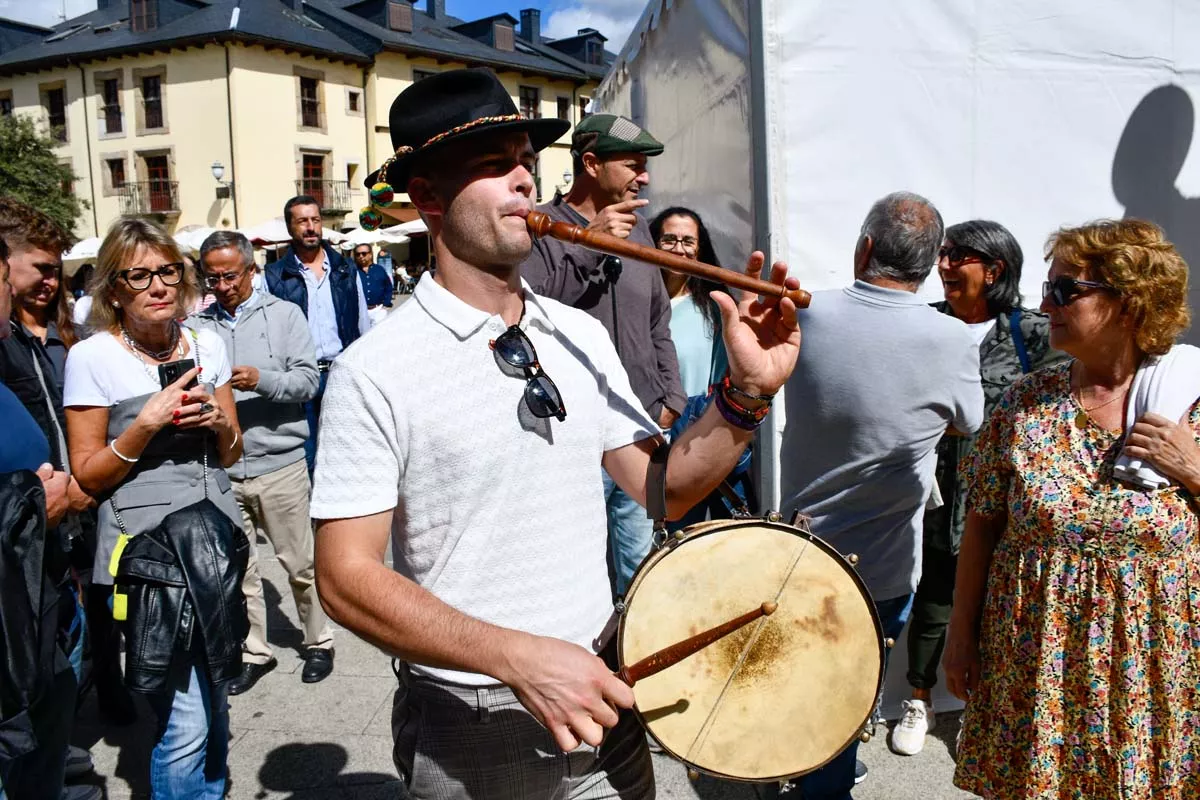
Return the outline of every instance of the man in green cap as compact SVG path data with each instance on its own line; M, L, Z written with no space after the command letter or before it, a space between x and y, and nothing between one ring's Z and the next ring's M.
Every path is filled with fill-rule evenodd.
M676 352L670 333L671 302L656 266L600 254L580 246L545 237L534 240L534 248L520 270L535 292L585 311L602 323L612 339L634 391L652 420L666 431L677 420L687 401L681 385ZM572 141L574 180L570 192L536 208L551 218L603 232L654 248L648 224L637 211L649 203L639 195L649 182L647 159L662 153L665 146L637 124L616 114L594 114L577 124ZM611 558L615 577L614 592L620 596L651 545L652 525L644 510L605 475Z

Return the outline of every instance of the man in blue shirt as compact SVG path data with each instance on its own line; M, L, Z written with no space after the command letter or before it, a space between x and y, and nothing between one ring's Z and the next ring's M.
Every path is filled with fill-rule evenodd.
M368 309L368 315L374 325L383 319L393 304L393 287L387 270L379 264L373 262L372 247L368 244L355 245L353 256L363 288Z
M315 348L320 378L318 393L307 405L310 436L305 445L307 464L311 475L315 459L320 409L329 367L335 357L370 328L371 323L362 282L355 277L356 270L344 257L322 241L323 224L320 206L316 199L306 194L291 198L285 205L283 216L292 241L286 253L266 268L266 283L271 294L298 305L307 319Z

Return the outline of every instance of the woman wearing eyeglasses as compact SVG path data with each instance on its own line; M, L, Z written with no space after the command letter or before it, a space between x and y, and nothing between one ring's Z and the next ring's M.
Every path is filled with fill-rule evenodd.
M71 463L74 476L88 492L101 499L94 581L111 585L110 560L122 532L132 536L154 529L167 515L207 497L240 528L240 516L224 467L236 462L242 448L230 383L230 366L223 343L216 334L185 329L177 322L199 293L194 270L186 269L175 242L153 223L127 218L116 222L101 245L91 289L93 301L88 323L95 335L73 347L67 357L64 396ZM213 684L195 649L172 656L171 690L147 696L160 723L151 759L151 787L154 798L222 797L225 783L228 716L224 688ZM161 382L159 365L188 358L197 365L164 387Z
M944 300L933 307L964 322L973 333L980 350L980 375L984 393L986 418L999 402L1006 389L1024 374L1062 359L1063 354L1049 347L1049 324L1047 315L1021 307L1020 284L1024 255L1015 237L1003 226L990 220L972 220L948 227L938 258L938 274L943 284ZM902 704L902 717L892 731L890 747L901 756L918 754L935 722L932 699L952 606L956 566L966 515L966 489L959 479L959 466L970 454L975 437L945 436L939 444L935 478L945 504L925 514L921 580L915 595L908 635L908 680L913 696Z
M689 399L684 411L670 431L671 439L677 438L707 407L709 386L723 379L728 369L728 362L721 335L719 310L709 296L712 291L730 292L728 288L719 283L662 269L661 274L671 302L670 333L676 349L682 386ZM649 225L653 240L660 249L716 266L720 266L707 229L697 212L683 207L671 207L658 214ZM729 518L732 512L718 490L669 527L675 530L705 519ZM726 481L750 508L756 505L750 473L751 454L749 447Z
M1008 391L979 434L973 454L963 470L969 508L944 663L950 690L967 701L954 783L971 792L994 799L1084 797L1090 800L1181 800L1200 796L1200 727L1195 719L1200 681L1200 530L1194 496L1200 491L1200 413L1193 390L1183 402L1183 423L1146 413L1126 431L1132 384L1141 368L1156 368L1188 323L1186 264L1154 224L1128 219L1062 229L1048 240L1049 275L1041 308L1050 318L1050 344L1074 359L1026 378ZM1113 477L1124 451L1165 475L1163 488L1149 490ZM1172 379L1183 386L1194 377L1179 373Z

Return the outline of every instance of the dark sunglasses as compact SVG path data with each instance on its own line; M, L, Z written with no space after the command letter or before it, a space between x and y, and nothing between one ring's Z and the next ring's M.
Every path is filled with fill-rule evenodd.
M137 292L143 291L149 288L156 275L165 286L176 286L183 280L185 264L181 262L164 264L157 269L137 267L119 271L118 276L123 279L130 289Z
M512 366L523 370L527 381L524 393L525 402L535 417L542 418L554 417L560 421L565 421L566 411L559 391L554 383L541 368L533 344L519 326L513 325L490 344L496 358Z
M1051 281L1044 281L1042 289L1042 299L1050 298L1053 304L1059 307L1063 307L1071 303L1075 299L1086 292L1093 289L1100 289L1114 291L1114 287L1106 283L1093 281L1079 280L1066 276L1061 276Z
M938 260L946 259L951 266L956 268L972 260L989 263L992 259L979 251L964 245L953 245L939 247Z

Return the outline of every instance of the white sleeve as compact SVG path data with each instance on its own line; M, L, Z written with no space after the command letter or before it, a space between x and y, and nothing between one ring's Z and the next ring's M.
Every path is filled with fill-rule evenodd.
M64 407L88 406L107 407L112 405L110 388L104 378L112 371L104 367L102 355L96 345L86 346L86 342L82 342L71 349L68 353L65 366L63 402Z
M231 380L231 368L226 347L218 334L210 330L197 330L197 345L200 351L201 382L211 383L215 387L223 386Z
M355 279L355 283L357 287L359 327L360 335L365 335L372 325L369 315L364 291L363 282L356 274Z
M392 405L376 385L359 367L340 360L334 361L323 398L310 512L313 519L340 519L361 517L395 509L398 502L404 447Z
M603 448L605 452L616 449L637 441L661 434L659 427L653 423L633 391L627 374L605 329L597 322L598 331L593 338L603 350L599 355L604 368L606 408L603 430Z

